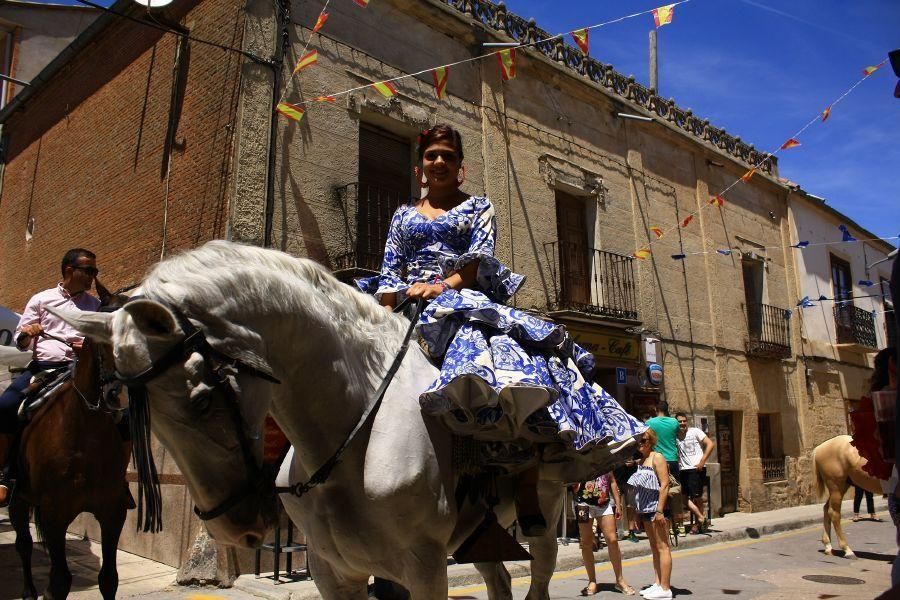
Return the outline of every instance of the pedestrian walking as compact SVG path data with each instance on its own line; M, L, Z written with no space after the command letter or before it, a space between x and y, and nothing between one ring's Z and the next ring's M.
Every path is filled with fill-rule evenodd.
M678 453L677 439L679 426L677 420L669 416L669 407L667 401L660 401L656 407L657 415L646 422L647 426L654 430L658 440L652 450L661 454L667 463L670 476L680 482L680 469ZM683 530L683 516L679 497L679 503L672 502L668 505L672 512L679 528Z
M687 415L681 411L675 416L679 426L677 440L681 483L684 495L687 499L687 507L695 516L697 520L691 527L690 533L697 534L706 528L705 505L703 498L703 491L706 478L705 466L716 444L700 429L695 427L688 427Z

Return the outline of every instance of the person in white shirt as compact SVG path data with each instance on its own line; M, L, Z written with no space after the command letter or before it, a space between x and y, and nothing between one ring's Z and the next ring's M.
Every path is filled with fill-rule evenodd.
M678 422L677 443L680 472L679 476L683 491L688 500L687 504L690 511L696 516L697 520L691 528L690 533L697 534L704 530L706 523L703 498L703 488L706 477L705 466L716 444L701 429L694 427L688 427L687 417L685 413L680 412L675 414Z

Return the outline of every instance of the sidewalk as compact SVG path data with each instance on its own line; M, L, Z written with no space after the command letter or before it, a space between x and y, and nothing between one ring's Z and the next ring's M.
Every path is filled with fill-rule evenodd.
M137 556L119 552L120 598L141 597L150 600L169 598L213 597L228 598L262 598L268 600L303 600L320 598L312 581L288 581L278 584L268 578L257 579L253 574L240 576L231 590L174 587L175 569ZM747 538L754 538L784 531L822 524L822 504L817 504L750 514L732 513L714 520L711 530L706 534L679 537L678 550ZM74 575L72 598L96 598L96 575L99 564L99 544L73 538L69 545L70 567ZM21 582L18 559L13 547L14 537L3 509L0 513L0 581ZM448 570L450 588L481 583L481 578L472 565L449 565ZM566 571L582 566L580 548L575 542L560 545L556 571ZM648 543L643 539L636 543L620 541L623 559L650 555ZM39 588L46 582L48 562L41 548L36 545L34 556L36 578ZM506 563L513 578L528 575L528 563ZM885 500L876 497L876 510L885 521L889 520ZM843 503L842 513L846 521L852 514L852 500ZM595 553L598 562L607 561L606 549ZM810 538L818 540L822 532L818 530L810 532ZM0 592L0 600L18 596L8 596L5 590ZM18 594L20 585L15 583L11 587ZM855 540L850 539L851 548Z

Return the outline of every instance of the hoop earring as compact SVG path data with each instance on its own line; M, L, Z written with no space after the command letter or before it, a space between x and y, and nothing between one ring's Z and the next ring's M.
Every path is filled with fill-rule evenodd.
M415 167L414 171L416 178L418 184L420 188L424 189L429 187L428 180L427 182L427 177L424 177L424 174L421 168Z
M462 176L462 178L461 179L458 173L457 177L457 185L458 187L462 185L465 181L466 179L466 168L467 167L463 166L460 168L460 172Z

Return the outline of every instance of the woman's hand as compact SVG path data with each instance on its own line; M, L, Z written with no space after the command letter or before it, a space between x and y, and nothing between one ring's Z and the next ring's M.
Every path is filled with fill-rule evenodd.
M615 514L615 518L618 522L622 517L622 513L621 509L618 504L616 504L614 512Z
M665 522L666 518L664 514L659 512L656 512L653 518L654 523L655 522Z
M428 300L438 297L446 288L440 284L432 284L420 282L414 284L406 291L406 295L411 298L422 298Z

